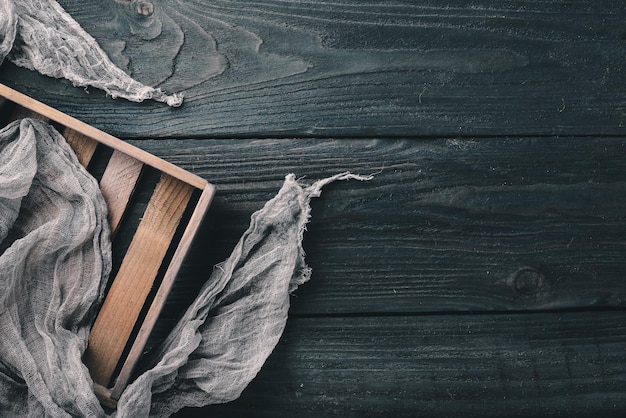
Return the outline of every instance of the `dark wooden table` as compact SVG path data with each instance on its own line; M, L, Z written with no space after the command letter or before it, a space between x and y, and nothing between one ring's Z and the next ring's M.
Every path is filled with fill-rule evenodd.
M111 56L139 79L171 91L185 91L184 107L173 110L157 103L136 104L107 98L94 88L88 91L4 63L0 71L1 82L204 177L218 187L217 199L188 260L161 324L165 330L211 272L211 266L227 257L254 212L276 193L286 173L312 180L347 170L363 174L378 173L372 182L333 184L313 204L312 218L304 245L314 277L296 292L284 337L260 373L237 402L183 413L212 416L352 417L625 416L626 408L626 4L622 1L355 1L250 1L203 0L155 1L155 15L142 19L124 4L107 1L60 0L61 4L99 41Z

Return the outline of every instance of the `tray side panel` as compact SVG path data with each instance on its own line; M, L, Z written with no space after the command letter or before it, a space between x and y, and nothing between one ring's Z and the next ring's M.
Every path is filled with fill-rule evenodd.
M0 83L0 95L26 109L32 110L34 115L40 115L46 118L64 126L75 130L113 149L118 150L135 158L146 164L183 181L197 188L202 189L206 186L207 182L202 178L192 173L125 142L115 137L67 115L32 98L10 88Z

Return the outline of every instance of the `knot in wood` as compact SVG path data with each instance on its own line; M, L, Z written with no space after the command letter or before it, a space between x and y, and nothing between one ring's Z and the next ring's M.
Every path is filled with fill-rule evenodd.
M545 279L544 275L535 269L528 267L523 267L512 275L511 285L516 294L527 296L533 296L538 294L543 288L545 283Z

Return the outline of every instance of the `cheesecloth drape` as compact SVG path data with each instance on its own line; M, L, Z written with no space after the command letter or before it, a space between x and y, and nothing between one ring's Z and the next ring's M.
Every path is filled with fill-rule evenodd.
M50 125L41 121L26 119L12 123L0 131L0 311L0 417L107 417L95 396L88 371L81 361L111 267L110 235L106 220L107 208L96 182L81 166L62 136ZM311 276L305 262L302 240L310 209L310 199L320 195L323 185L336 180L370 178L344 173L317 182L310 186L303 186L290 173L275 197L251 217L250 225L227 260L216 266L195 300L159 349L151 366L128 386L111 416L126 417L168 416L184 407L226 402L235 399L255 376L279 340L287 319L290 293Z

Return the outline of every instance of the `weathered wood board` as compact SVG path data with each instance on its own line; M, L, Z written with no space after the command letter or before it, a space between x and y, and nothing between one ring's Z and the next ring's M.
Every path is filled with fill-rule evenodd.
M448 140L302 139L243 141L234 140L142 141L132 142L203 177L220 179L220 192L213 207L215 223L207 234L221 239L200 250L224 258L247 226L249 214L259 208L279 190L284 173L293 172L307 182L347 170L362 174L377 173L371 182L343 182L329 186L320 200L313 200L312 222L305 237L307 260L314 270L314 279L294 301L293 314L346 314L459 311L510 311L591 308L626 308L625 254L626 221L626 142L625 138L491 139ZM524 284L523 268L537 269L540 282Z
M182 1L154 0L155 14L149 18L135 14L124 2L92 0L60 0L61 5L98 40L117 63L145 82L159 85L169 91L183 91L187 97L182 109L171 110L153 102L142 106L104 99L104 94L90 88L90 95L66 82L52 80L8 66L0 73L1 81L119 137L228 136L314 136L367 135L400 136L624 134L626 118L626 30L626 8L622 0L513 2L460 0L394 1L273 1L260 2L188 0Z

